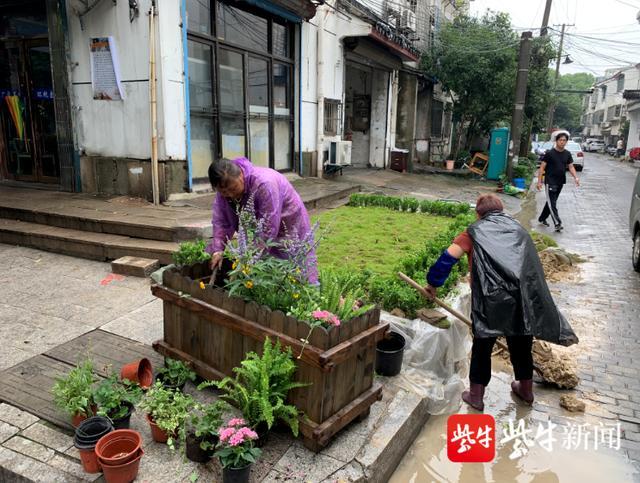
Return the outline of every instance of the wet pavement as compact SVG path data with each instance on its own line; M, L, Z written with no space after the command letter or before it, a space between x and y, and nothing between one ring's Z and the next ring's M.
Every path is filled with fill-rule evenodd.
M449 462L446 447L446 415L431 418L391 479L392 483L441 481L596 482L615 482L640 481L640 382L637 365L640 360L640 275L631 267L631 240L628 230L628 216L633 184L639 167L591 153L587 158L585 171L579 174L583 185L576 189L572 182L567 184L559 199L559 212L566 230L558 235L549 228L538 226L536 217L544 204L544 193L538 193L533 206L523 212L533 227L554 237L560 246L585 258L587 262L580 264L578 278L550 285L554 298L580 338L580 345L564 350L575 357L581 381L576 391L564 391L536 386L536 400L533 407L520 406L510 395L511 368L495 358L493 377L487 389L485 413L495 416L498 441L496 458L492 463L462 464ZM537 425L558 424L553 433L557 440L550 452L534 442L526 454L512 459L513 442L501 444L502 424L522 418L535 437ZM586 403L586 413L570 413L559 406L559 398L571 393ZM602 428L612 428L613 441L604 440ZM619 446L617 438L618 423L620 428ZM468 413L464 404L459 412Z

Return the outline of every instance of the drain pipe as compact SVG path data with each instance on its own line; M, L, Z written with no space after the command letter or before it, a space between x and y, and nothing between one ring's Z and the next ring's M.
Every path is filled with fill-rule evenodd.
M317 159L317 175L322 178L324 151L323 141L324 131L324 97L323 93L324 71L324 50L323 46L324 40L324 23L326 11L323 4L318 10L317 35L317 82L317 139L316 151Z
M151 134L151 165L153 204L159 206L158 151L157 116L156 70L156 48L155 29L156 1L152 0L149 15L150 19L149 23L150 27L149 39L150 57L150 71L149 75L150 93L150 112Z

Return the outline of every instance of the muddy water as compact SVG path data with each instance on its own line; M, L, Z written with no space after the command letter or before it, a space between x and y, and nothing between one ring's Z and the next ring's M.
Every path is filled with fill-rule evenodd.
M633 465L621 450L605 448L581 450L563 448L561 429L553 434L557 440L551 452L534 445L526 455L515 459L509 458L513 448L512 443L497 446L494 462L482 464L468 464L453 463L448 460L446 446L446 428L447 416L432 416L390 479L390 483L467 482L484 482L553 483L557 482L610 483L637 481L638 475ZM548 420L544 410L552 405L557 408L558 391L536 387L537 400L533 408L521 406L512 399L509 392L510 375L499 368L494 374L485 399L485 413L495 416L499 441L502 436L501 425L511 420L524 419L528 428L537 428L539 422ZM587 419L583 416L572 417L571 413L565 412L570 423L581 424L588 422L597 425L597 419ZM467 413L465 404L458 412ZM560 428L565 422L556 421Z

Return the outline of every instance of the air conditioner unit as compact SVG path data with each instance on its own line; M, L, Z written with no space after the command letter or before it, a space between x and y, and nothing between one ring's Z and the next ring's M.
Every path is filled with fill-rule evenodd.
M412 10L408 9L403 9L402 14L400 25L401 28L414 32L416 31L416 14Z
M344 166L351 165L351 155L352 141L333 141L330 143L329 156L329 164Z

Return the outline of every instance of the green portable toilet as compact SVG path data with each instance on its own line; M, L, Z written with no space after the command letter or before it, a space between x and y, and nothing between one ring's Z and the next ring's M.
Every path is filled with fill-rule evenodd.
M489 152L489 163L487 171L487 179L494 180L498 180L500 176L506 172L506 166L509 144L509 128L504 127L502 128L494 128L491 132L491 138Z

